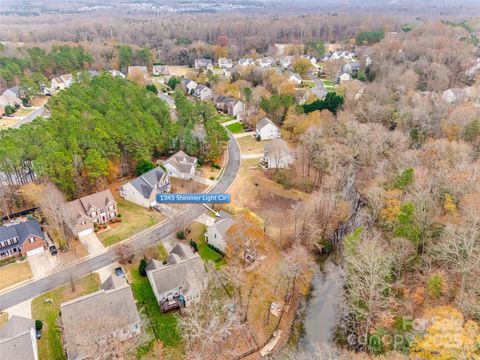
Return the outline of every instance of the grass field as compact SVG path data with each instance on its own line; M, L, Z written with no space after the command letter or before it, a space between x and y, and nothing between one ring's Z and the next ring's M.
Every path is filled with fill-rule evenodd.
M0 289L3 289L25 280L29 279L33 276L29 265L28 260L20 263L14 263L10 264L0 267Z
M332 81L330 80L322 80L323 83L325 87L333 87L334 85Z
M208 246L205 240L204 234L206 230L205 225L194 221L190 227L191 231L190 235L193 240L197 243L198 247L198 253L204 261L211 261L215 263L218 267L222 266L226 261L222 258L219 253L209 247Z
M301 86L303 87L314 88L315 86L315 82L310 80L303 80Z
M139 310L143 312L148 318L151 326L147 327L145 331L151 332L156 339L162 342L163 346L163 352L166 358L168 353L175 354L182 354L184 347L177 322L177 316L174 312L162 313L156 299L147 277L142 277L138 271L138 266L136 263L135 266L130 267L129 270L133 278L132 289ZM156 341L151 341L150 343L143 346L138 349L138 357L141 358L148 354L154 347Z
M236 133L240 133L244 131L241 123L240 122L236 122L236 123L231 124L226 127L230 132L235 134Z
M251 136L247 136L236 139L240 147L242 155L243 154L254 154L263 153L265 145L268 142L262 141L258 141Z
M148 228L154 225L164 218L159 212L153 210L149 210L140 206L131 203L121 198L117 198L118 213L122 215L122 222L111 225L112 228L97 235L106 247L123 240L140 231Z
M61 331L58 323L60 311L60 304L78 297L83 296L96 291L100 288L100 280L98 274L95 273L79 279L75 281L75 292L72 292L69 284L60 287L46 293L32 300L32 318L43 321L42 338L37 341L38 349L39 359L50 359L61 360L66 358L62 345ZM46 302L45 299L49 299L52 301Z
M221 123L222 123L236 119L235 118L235 117L224 114L217 114L215 117L215 119Z

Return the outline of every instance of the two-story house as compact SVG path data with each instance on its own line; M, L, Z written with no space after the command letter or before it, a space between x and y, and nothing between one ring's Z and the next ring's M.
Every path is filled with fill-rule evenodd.
M45 235L38 220L29 220L27 221L5 226L0 226L0 258L6 258L16 256L29 256L44 251L46 246Z
M170 177L175 177L186 180L188 179L192 179L195 175L196 168L197 164L197 158L188 155L181 150L176 153L170 157L164 162L164 166L167 172Z
M261 140L266 140L280 138L281 136L280 130L278 128L271 120L265 117L256 124L256 137L260 139Z
M219 58L218 61L218 66L223 69L227 68L231 68L233 67L233 63L232 59L224 58Z
M86 359L97 359L98 346L104 345L105 351L121 343L139 335L141 331L141 322L131 288L124 279L112 274L102 285L102 290L62 303L60 307L63 336L65 351L69 360ZM114 358L113 354L105 353L103 358L107 359Z
M226 241L225 236L227 232L234 223L233 219L229 217L225 217L227 218L217 219L213 225L208 227L205 235L205 239L207 243L215 247L221 251L225 253L226 249Z
M81 237L89 234L94 231L94 223L100 224L104 224L115 218L117 215L117 204L110 190L107 189L75 200L69 202L64 205L66 210L71 216L71 228L74 235Z
M240 112L244 111L244 106L243 102L232 97L224 96L222 95L217 97L214 101L215 107L216 105L217 110L221 111L231 116L237 116Z
M54 90L62 90L67 88L70 87L73 82L73 78L72 74L64 74L51 80L51 89Z
M212 95L212 91L208 86L201 84L197 86L194 91L193 96L201 100L205 100L211 97Z
M120 189L120 196L126 200L146 208L152 207L157 204L156 199L156 194L169 192L171 188L170 180L168 174L161 167L157 167L125 184Z
M271 142L266 144L264 148L264 155L260 162L263 167L273 169L284 168L288 168L294 161L294 157L288 145L284 140L280 139L273 139Z
M213 69L213 63L211 59L195 59L195 68L198 69Z
M170 253L166 264L154 259L149 262L146 268L147 276L161 310L164 312L181 307L187 307L193 302L199 300L201 293L205 286L205 278L206 274L203 262L198 254L193 252L191 248L183 244L177 244Z

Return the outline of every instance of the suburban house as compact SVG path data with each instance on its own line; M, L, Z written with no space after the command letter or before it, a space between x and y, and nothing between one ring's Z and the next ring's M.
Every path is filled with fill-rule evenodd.
M329 53L324 56L323 61L343 60L352 60L354 59L356 55L354 52L348 51L335 51Z
M141 331L141 321L131 289L124 278L112 274L102 285L102 289L98 291L61 304L60 308L64 345L68 359L74 360L79 359L95 358L95 351L99 350L98 346L104 341L106 346L109 343L122 342L139 335Z
M156 195L160 193L165 193L170 191L171 186L168 174L161 167L157 167L121 186L120 191L120 195L126 200L141 206L148 208L156 205Z
M343 73L344 72L345 72L349 74L358 73L360 70L361 66L359 62L355 61L343 65L341 69Z
M115 218L117 215L117 204L110 190L107 189L75 200L69 202L64 205L66 210L71 215L72 225L71 224L72 232L77 236L82 236L90 234L94 231L94 224L104 224Z
M193 94L198 85L196 82L188 79L183 79L182 81L182 85L185 90L187 93L188 94Z
M195 68L198 69L213 69L213 63L211 59L195 59Z
M351 75L349 73L343 72L337 78L337 83L343 84L343 83L351 81L352 79Z
M280 60L280 64L281 68L285 69L289 67L292 63L294 59L294 57L292 56L285 56L287 57L282 57Z
M232 97L225 96L221 95L223 96L218 96L214 101L215 107L216 105L217 110L221 111L231 116L237 116L240 112L244 111L244 106L243 102Z
M73 82L73 78L72 74L65 74L58 77L53 78L51 81L51 89L56 90L62 90L67 88L71 86Z
M109 72L112 76L117 77L119 77L125 79L126 77L127 76L120 71L118 70L110 70Z
M210 98L212 95L212 90L208 87L205 85L200 84L200 85L197 86L194 91L193 96L199 98L197 99L204 100Z
M167 171L168 176L173 177L184 179L192 179L195 175L196 168L197 164L197 158L188 155L181 150L176 153L170 157L164 162L164 166Z
M265 117L256 124L256 137L262 140L275 139L280 138L281 136L280 130L278 128L271 120Z
M8 321L0 330L0 359L29 360L37 360L39 359L37 347L37 342L33 320L19 316L13 315Z
M234 223L233 219L230 217L225 217L227 218L217 219L212 226L209 226L205 234L205 239L207 243L215 247L221 251L225 253L226 248L226 244L225 235L226 233Z
M259 66L262 67L271 67L276 65L276 62L274 58L270 57L264 57L259 60Z
M287 144L284 140L280 139L274 139L265 145L264 150L264 155L260 162L263 167L268 168L288 168L290 164L294 163L294 157Z
M191 248L183 244L177 244L172 250L169 255L166 264L154 259L150 260L146 268L147 275L157 301L160 307L163 312L182 307L187 307L193 302L199 300L202 291L205 285L204 279L206 274L203 262L199 255L193 252Z
M254 59L252 58L242 58L240 59L239 60L239 65L241 66L245 66L254 65L255 63Z
M24 256L29 256L44 251L46 245L45 236L40 224L37 220L29 220L20 223L4 226L0 226L0 258L5 258L19 255Z
M218 61L218 66L223 69L227 68L231 68L233 67L233 63L232 59L223 58L219 58Z
M13 103L19 105L21 104L21 93L20 88L19 86L16 86L9 88L3 92L3 95Z
M300 75L296 73L291 73L289 77L289 81L297 85L301 85L302 81L302 79Z
M167 66L163 65L153 65L152 70L152 74L155 76L165 75L169 75L169 70Z

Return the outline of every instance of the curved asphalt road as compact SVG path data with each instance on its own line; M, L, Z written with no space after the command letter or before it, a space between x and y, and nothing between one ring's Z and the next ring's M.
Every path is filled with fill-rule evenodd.
M315 94L318 98L322 99L326 96L328 92L325 90L324 85L320 78L317 77L314 73L310 71L307 75L315 83L315 87L310 89L311 92Z
M62 270L51 274L41 279L31 282L0 295L0 310L5 309L31 298L53 289L69 281L69 273L75 274L74 277L81 277L101 268L116 261L117 257L114 251L111 249L103 253L80 262L74 265L68 270ZM215 186L209 190L210 193L221 193L226 192L235 179L240 165L240 150L238 144L229 132L228 151L228 161L221 178ZM162 239L175 232L177 227L175 223L170 220L143 231L129 238L126 242L136 248L141 249ZM182 213L182 220L186 223L190 223L207 210L200 204L194 204L185 209Z

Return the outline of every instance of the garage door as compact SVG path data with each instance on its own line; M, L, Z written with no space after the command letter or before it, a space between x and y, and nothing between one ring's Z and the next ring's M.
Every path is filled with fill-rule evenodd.
M91 228L84 230L78 233L79 238L80 237L88 235L92 233L93 233L93 229Z
M41 253L45 250L44 249L43 247L39 247L39 248L34 249L26 252L27 256L30 256L36 254Z

